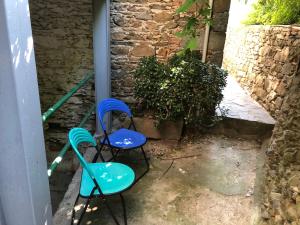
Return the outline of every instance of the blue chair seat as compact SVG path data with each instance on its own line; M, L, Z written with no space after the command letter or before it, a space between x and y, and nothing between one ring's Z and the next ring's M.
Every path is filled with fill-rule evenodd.
M107 163L89 163L87 164L89 168L93 173L104 195L109 195L121 192L125 190L130 187L133 183L135 179L135 175L133 170L129 167L123 164L112 162ZM95 185L92 179L89 175L86 169L83 168L81 183L80 190L80 195L83 197L89 197ZM100 195L99 190L96 190L93 195Z
M123 149L127 149L136 148L142 146L147 142L146 137L142 134L138 132L131 130L123 128L116 131L109 135L108 136L110 143L110 145L116 148ZM108 144L107 140L106 139L104 143L102 138L101 143L104 144Z

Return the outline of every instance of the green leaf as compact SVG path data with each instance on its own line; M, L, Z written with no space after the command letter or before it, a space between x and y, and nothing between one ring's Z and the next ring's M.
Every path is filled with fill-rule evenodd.
M204 19L203 22L205 25L212 26L213 24L213 20L209 18L208 19Z
M198 22L197 18L193 17L190 17L190 19L189 17L185 26L187 30L189 30L196 26L198 23Z
M198 10L198 14L204 17L209 17L212 11L210 7L206 7L208 8L202 8Z
M195 50L196 49L198 45L197 42L197 38L193 37L195 38L192 38L188 41L186 45L186 49Z
M243 23L248 24L253 24L274 25L278 25L299 23L300 17L300 1L298 0L263 0L259 0L253 4L253 8L248 17Z
M197 0L185 0L185 1L176 11L176 13L181 13L186 12L192 7L195 2L197 2Z
M184 54L186 50L185 48L181 50L176 53L176 55L180 56L184 55Z
M222 92L226 84L227 72L216 66L202 63L200 56L191 51L197 47L197 37L188 36L185 48L175 55L165 63L160 63L155 56L145 57L141 59L134 73L134 94L139 103L142 108L138 109L141 114L145 110L149 110L153 113L153 117L159 121L184 119L185 124L194 126L209 125L213 124L216 120L215 109L221 101L223 97Z
M176 36L180 38L182 38L186 36L186 32L182 31L180 32L176 32L175 35Z

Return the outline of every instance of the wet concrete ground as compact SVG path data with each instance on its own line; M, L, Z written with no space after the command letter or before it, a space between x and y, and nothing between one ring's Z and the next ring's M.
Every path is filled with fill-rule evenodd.
M149 151L155 156L151 158L152 169L146 177L134 187L126 193L129 208L143 200L146 206L156 199L161 199L166 194L164 189L172 189L176 196L174 201L178 202L181 198L180 207L172 201L163 207L166 203L162 201L160 210L156 209L158 203L153 206L156 210L151 210L149 205L145 210L141 207L135 212L129 210L129 216L134 214L141 215L134 218L142 220L148 217L156 217L155 223L147 219L145 224L158 224L160 220L162 224L234 224L239 225L250 224L249 216L254 209L253 197L243 197L253 189L257 164L261 165L264 155L259 146L255 141L240 140L235 137L245 137L253 139L270 134L275 122L273 118L241 88L234 78L228 76L227 85L223 93L224 98L220 106L227 109L227 116L215 129L217 134L221 133L234 136L234 140L220 136L213 136L197 137L191 142L185 142L175 148L163 142L151 142L148 146ZM80 180L80 171L77 171L65 195L71 176L57 173L51 182L52 205L55 212L63 196L65 196L54 218L55 224L69 224L70 210L77 193ZM194 213L194 216L188 217L191 223L185 221L181 223L172 221L165 214L169 210L171 215L179 218L181 213L185 215L184 206L190 205L189 212ZM160 178L171 164L173 160L162 160L163 156L172 157L181 157L187 155L197 155L194 157L175 160L167 174ZM93 219L97 220L106 214L101 209L101 213L91 213L91 223L96 224ZM109 224L106 219L99 224ZM160 187L161 191L155 191L156 186ZM64 160L63 166L67 164L68 160ZM214 221L222 219L224 223ZM249 222L244 223L237 218ZM226 222L227 217L232 223ZM140 196L134 196L137 191ZM176 208L175 213L172 207ZM139 189L143 190L140 194Z
M148 154L151 155L151 171L133 187L124 194L127 205L128 217L128 225L170 225L174 224L185 225L255 225L259 215L258 207L261 196L262 167L264 160L264 152L261 148L261 143L255 139L270 135L275 122L273 118L241 88L233 78L228 77L228 83L223 93L224 98L220 106L227 109L227 117L215 127L215 135L196 135L192 140L187 138L178 145L171 144L163 141L151 141L146 146ZM75 175L54 217L54 225L69 225L72 207L78 192L80 180L80 169ZM97 198L89 207L83 223L88 225L115 224L106 209ZM124 157L120 160L130 165L139 173L143 168L141 160L133 164L133 158L140 158L135 154L131 154ZM114 209L119 218L122 219L121 203L118 196L110 198ZM219 133L234 136L230 138L220 135ZM247 140L239 139L246 136ZM79 205L79 209L83 206Z
M176 146L160 141L151 141L147 146L147 151L151 158L151 168L149 173L133 187L124 194L127 206L128 224L133 225L171 225L175 224L182 225L254 225L258 217L259 183L256 178L261 173L262 157L261 144L254 140L245 140L234 138L229 138L219 135L206 135L193 140L186 140ZM114 224L108 212L99 199L95 199L90 205L82 223L87 225ZM60 210L55 217L55 224L69 224L70 212L77 193L80 176L79 172L65 198L65 203L61 205ZM143 169L142 161L132 162L140 156L135 153L123 156L121 161L128 163L139 172ZM118 218L122 221L121 201L118 196L108 198ZM83 205L77 205L79 209Z

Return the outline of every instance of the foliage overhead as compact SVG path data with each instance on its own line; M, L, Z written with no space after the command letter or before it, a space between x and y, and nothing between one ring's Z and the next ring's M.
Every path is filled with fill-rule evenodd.
M300 0L258 0L258 2L254 3L252 12L249 15L246 21L243 22L246 24L251 24L274 25L287 25L296 23L300 24Z
M159 121L168 120L175 120L184 119L185 124L197 126L212 124L216 118L216 109L219 105L223 97L222 92L226 84L227 72L216 66L202 63L200 57L188 50L181 54L175 55L165 64L159 62L155 56L145 57L141 59L134 75L135 79L135 96L139 101L143 108L152 112L154 117Z
M183 13L187 13L186 22L181 31L176 33L176 36L183 38L186 42L183 51L188 50L194 50L198 47L197 44L197 30L198 26L202 24L206 25L206 24L210 25L211 23L211 17L210 19L211 9L207 0L185 0L183 3L176 11L177 14Z

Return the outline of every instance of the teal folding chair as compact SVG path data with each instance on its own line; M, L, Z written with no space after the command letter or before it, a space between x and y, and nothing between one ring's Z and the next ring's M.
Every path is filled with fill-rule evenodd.
M123 192L127 190L133 185L135 178L135 174L133 170L129 167L123 164L114 162L100 163L88 163L84 158L78 149L78 146L82 143L86 143L90 144L97 149L97 145L95 140L90 133L86 130L82 128L73 128L69 133L69 140L74 151L76 155L79 160L82 167L82 173L79 193L74 204L72 212L72 219L71 224L74 225L75 215L75 206L79 199L78 197L87 198L87 201L83 210L81 214L77 224L81 224L80 223L83 217L90 201L93 197L97 197L101 199L104 203L116 224L118 225L120 224L113 212L110 206L106 200L106 196L115 195L119 195L122 203L124 220L124 224L127 225L127 219L125 203L124 197L122 195Z

